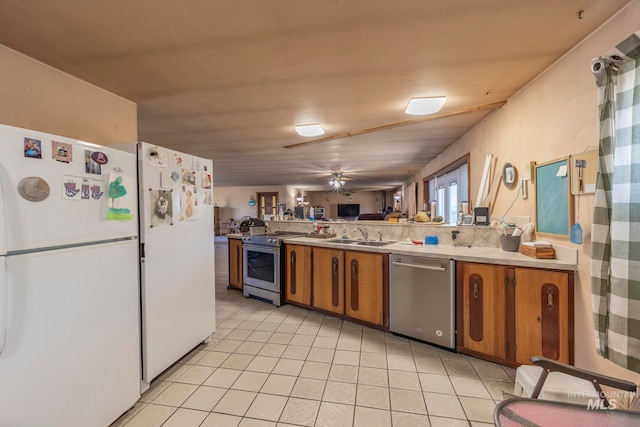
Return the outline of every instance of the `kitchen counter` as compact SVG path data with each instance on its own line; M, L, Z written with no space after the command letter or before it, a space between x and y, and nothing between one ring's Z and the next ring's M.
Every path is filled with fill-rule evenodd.
M577 271L577 263L571 260L573 249L554 246L559 257L566 255L568 259L537 259L523 255L518 252L507 252L499 248L479 247L469 247L445 245L433 245L393 243L380 247L374 247L359 245L357 243L347 244L333 242L329 239L301 237L286 238L285 243L334 248L335 249L354 250L381 253L391 253L403 255L411 255L471 262L516 266L573 271ZM565 254L563 248L570 252Z
M293 236L285 239L285 243L290 243L313 246L381 253L392 253L402 255L410 255L470 262L550 269L569 271L577 271L577 250L554 244L557 259L537 259L523 255L518 252L511 252L505 251L500 248L477 246L470 247L462 246L454 247L450 244L427 245L421 244L409 244L396 242L380 247L374 247L359 245L355 243L350 244L336 243L328 239L313 238ZM242 233L226 235L231 239L242 239Z

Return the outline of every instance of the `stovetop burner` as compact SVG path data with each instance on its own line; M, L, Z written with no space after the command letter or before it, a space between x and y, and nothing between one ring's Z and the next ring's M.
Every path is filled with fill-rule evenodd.
M243 243L248 243L256 245L271 246L279 246L283 241L285 237L300 236L306 234L302 232L276 231L274 232L268 232L264 234L255 235L243 234L242 239Z

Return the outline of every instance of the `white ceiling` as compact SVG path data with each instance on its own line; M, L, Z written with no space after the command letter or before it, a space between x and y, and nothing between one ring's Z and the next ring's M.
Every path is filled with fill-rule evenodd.
M506 100L630 1L624 0L185 0L99 0L0 0L0 44L4 45L138 103L139 139L214 160L215 186L256 185L292 185L312 190L325 188L331 171L340 171L350 178L348 185L354 189L395 188L491 112L483 111L291 149L282 146L308 141L294 132L294 124L321 123L329 136L410 120L403 110L411 97L447 95L444 113Z

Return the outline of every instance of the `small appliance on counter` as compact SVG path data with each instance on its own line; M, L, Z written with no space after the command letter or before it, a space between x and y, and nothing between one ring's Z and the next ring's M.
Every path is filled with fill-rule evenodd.
M474 223L477 225L489 225L489 208L487 207L477 207L475 208L474 209Z
M257 218L250 218L241 222L239 226L239 231L242 233L246 233L252 235L262 235L266 234L266 226L264 221Z

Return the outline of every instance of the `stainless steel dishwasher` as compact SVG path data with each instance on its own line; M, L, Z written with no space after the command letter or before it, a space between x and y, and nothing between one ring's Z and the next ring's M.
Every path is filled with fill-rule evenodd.
M390 330L395 333L421 340L451 349L455 349L455 261L446 259L426 258L428 257L390 254Z

